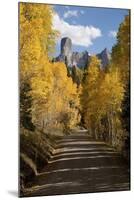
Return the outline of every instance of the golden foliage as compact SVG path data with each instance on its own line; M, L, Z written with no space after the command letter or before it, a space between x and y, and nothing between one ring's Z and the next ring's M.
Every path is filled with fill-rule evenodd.
M109 138L112 142L112 138L115 133L115 127L117 127L117 120L115 120L121 111L122 101L124 97L124 86L122 83L119 70L111 67L107 73L102 70L101 69L101 64L97 57L92 57L91 61L89 65L86 77L83 86L81 98L82 109L82 113L84 120L85 125L91 130L91 134L94 134L95 137L100 137L103 133L107 132L107 136L109 133ZM107 122L108 124L108 129L103 129L106 128L106 127Z
M62 124L64 120L62 118L65 113L69 115L70 122L67 123L70 127L76 123L77 123L77 117L74 116L77 112L76 106L77 108L78 106L79 100L78 98L77 89L76 85L72 82L72 79L67 76L67 71L66 66L62 63L46 63L46 68L42 68L42 72L40 71L38 72L36 76L31 79L31 83L32 91L31 93L33 97L32 112L33 119L33 123L41 126L40 122L41 124L42 122L42 126L49 126L58 125L58 122ZM45 70L48 69L48 71Z
M130 67L130 15L127 15L124 20L120 25L117 35L117 42L115 46L113 47L112 52L112 63L115 65L113 66L119 69L117 70L120 70L122 79L125 84L127 83L129 79Z
M55 38L57 33L52 29L52 16L53 12L52 8L48 5L38 4L24 3L20 3L20 36L19 55L20 67L21 79L26 78L24 79L31 77L36 69L41 64L41 60L45 59L46 61L48 58L48 54L51 49L53 49L53 47L55 43Z
M20 68L21 88L24 88L24 84L27 82L29 86L29 91L26 91L26 98L31 98L31 103L28 109L31 113L32 123L37 127L44 127L56 125L61 124L65 125L66 121L65 119L68 118L68 127L75 125L78 121L78 109L77 109L79 102L77 91L77 87L67 75L67 71L66 66L62 63L51 63L49 60L48 55L51 50L54 49L55 39L57 32L52 29L52 17L53 11L51 7L47 5L39 4L30 4L20 3L20 47L19 51L20 57ZM23 112L27 112L25 111L26 106L25 104ZM23 96L24 94L24 89L23 90Z

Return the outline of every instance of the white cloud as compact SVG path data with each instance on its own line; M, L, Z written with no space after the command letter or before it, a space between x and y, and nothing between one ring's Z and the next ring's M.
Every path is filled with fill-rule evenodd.
M111 37L115 38L117 35L117 31L116 31L113 30L109 31L109 35L108 33L109 37Z
M69 7L67 7L67 11L66 11L63 16L66 20L66 18L74 17L78 17L79 15L83 15L85 13L84 10L79 10L81 11L75 10L69 10Z
M69 10L65 12L63 16L64 18L77 17L78 17L78 11L76 10Z
M61 38L63 37L67 37L71 38L73 44L76 45L83 46L87 47L93 44L93 40L101 36L101 30L98 28L91 26L73 25L71 25L67 22L60 18L58 14L55 14L53 18L53 28L59 31L60 33Z

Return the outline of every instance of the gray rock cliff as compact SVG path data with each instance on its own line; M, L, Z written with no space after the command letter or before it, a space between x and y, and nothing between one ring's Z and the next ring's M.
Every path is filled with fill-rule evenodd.
M71 68L75 66L76 67L81 68L85 68L88 64L89 61L90 63L90 57L92 56L89 56L87 51L81 52L73 52L72 49L72 42L70 38L66 37L61 39L61 51L59 56L54 59L54 61L60 61L65 63L67 67ZM102 65L102 68L104 68L109 64L110 60L110 55L109 51L105 48L102 52L96 55L101 61Z
M104 68L109 64L111 57L111 56L107 48L105 48L102 52L96 55L101 61L102 65L103 69Z

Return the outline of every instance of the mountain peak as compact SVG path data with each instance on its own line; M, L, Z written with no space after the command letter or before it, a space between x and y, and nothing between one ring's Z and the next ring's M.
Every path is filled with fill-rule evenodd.
M104 51L103 49L101 53L104 53L109 54L109 52L107 48L104 48Z
M103 68L104 67L108 65L111 57L110 54L109 50L106 48L103 50L102 51L102 52L98 54L97 55L98 58L101 59L102 63Z
M68 67L71 67L75 65L80 68L82 68L86 67L88 63L91 56L88 52L87 50L86 50L82 52L73 52L72 49L72 41L69 37L65 37L61 39L61 51L60 55L56 58L55 57L55 61L61 61L65 63ZM110 54L107 48L106 48L98 54L96 56L100 59L102 64L102 68L104 68L109 64L110 58Z
M70 38L68 37L64 37L63 39L62 37L61 44L61 54L67 56L72 52L72 42Z

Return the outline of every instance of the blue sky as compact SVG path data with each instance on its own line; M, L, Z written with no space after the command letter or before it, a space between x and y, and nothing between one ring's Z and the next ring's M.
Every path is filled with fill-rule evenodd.
M124 17L130 12L126 9L122 9L100 8L87 7L71 6L66 6L56 5L54 6L55 14L53 21L54 27L54 28L60 30L61 34L57 43L56 48L56 55L58 55L60 51L60 42L61 38L67 36L71 38L73 42L73 51L82 51L86 50L91 54L95 54L101 52L104 48L108 48L109 52L114 44L115 44L116 40L116 34L118 30L120 23L123 21Z

